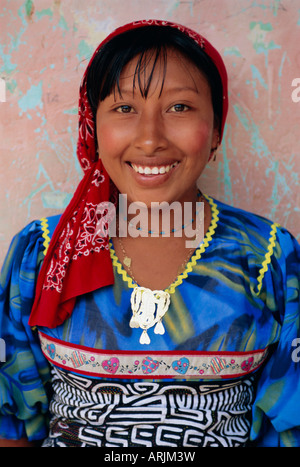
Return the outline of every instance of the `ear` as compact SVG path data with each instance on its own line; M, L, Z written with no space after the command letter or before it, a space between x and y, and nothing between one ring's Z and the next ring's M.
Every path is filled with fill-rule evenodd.
M212 138L211 151L209 159L210 160L213 158L214 161L216 158L216 152L219 146L220 142L220 136L219 131L217 126L215 126L213 132Z

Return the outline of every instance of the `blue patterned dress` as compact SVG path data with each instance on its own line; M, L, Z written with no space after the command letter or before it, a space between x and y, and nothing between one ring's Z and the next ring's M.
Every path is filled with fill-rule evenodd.
M211 446L300 446L300 389L299 280L300 248L295 239L283 228L263 218L229 206L208 197L212 210L212 222L202 244L196 249L185 270L168 289L171 299L169 310L163 319L165 333L160 336L149 330L150 345L139 344L141 330L128 327L131 315L130 296L135 285L110 247L115 279L114 285L100 289L78 299L71 317L55 329L31 329L27 324L34 297L36 278L50 239L60 217L56 216L31 223L13 239L1 274L0 319L0 335L2 346L2 362L0 366L0 437L15 439L44 440L44 446L99 446L118 447L183 446L188 447Z

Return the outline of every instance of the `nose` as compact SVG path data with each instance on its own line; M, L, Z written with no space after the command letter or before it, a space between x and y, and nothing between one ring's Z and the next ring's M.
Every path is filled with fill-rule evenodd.
M136 148L140 150L146 155L150 156L154 154L167 148L168 141L167 138L163 120L159 112L149 111L145 111L141 113L138 123L136 127L136 131L134 140L134 144Z

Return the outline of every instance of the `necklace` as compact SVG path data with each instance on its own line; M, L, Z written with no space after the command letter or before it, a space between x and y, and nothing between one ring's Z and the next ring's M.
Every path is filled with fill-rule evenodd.
M132 264L132 259L127 254L123 243L120 237L117 237L123 256L123 263L132 279L136 284L131 295L130 303L131 301L132 316L129 325L132 328L142 328L142 333L139 340L140 344L150 344L150 340L147 330L154 326L154 333L162 335L165 333L165 329L161 320L168 310L170 303L170 294L165 290L154 290L144 287L138 286L133 274L131 266ZM177 275L172 282L173 283L179 275L184 271L189 260L195 249L194 248L190 248L184 261L178 269Z
M123 243L120 237L117 237L123 256L123 263L126 267L128 272L132 279L136 284L132 292L130 302L131 302L132 316L128 325L132 328L142 328L142 333L139 340L140 344L150 344L150 339L147 330L155 325L154 333L162 335L166 332L162 322L162 319L168 310L170 303L170 294L165 290L152 290L148 288L139 286L138 285L131 268L132 260L127 254ZM186 265L189 260L191 255L194 251L194 249L189 249L188 254L185 260L178 269L178 275L182 273L185 269ZM177 275L172 282L176 281Z
M123 264L125 265L128 272L132 280L137 284L137 282L135 278L134 277L132 269L131 270L132 259L127 255L123 242L120 237L117 237L123 256ZM183 273L188 262L192 254L195 250L195 248L189 248L187 256L183 263L179 266L177 274L172 283L174 282L179 274Z
M177 229L173 228L171 229L171 233L174 233L180 230L183 230L194 222L195 218L193 217L188 223L184 224L183 224L178 228ZM151 235L162 235L160 236L168 235L168 233L164 231L158 231L156 232L152 230L148 230L147 233ZM205 199L201 191L198 188L197 197L199 198L198 202L204 202ZM133 225L131 221L128 222L129 227L133 227L137 229L138 231L145 232L146 230L141 227L137 227ZM199 210L196 210L195 217L199 214Z

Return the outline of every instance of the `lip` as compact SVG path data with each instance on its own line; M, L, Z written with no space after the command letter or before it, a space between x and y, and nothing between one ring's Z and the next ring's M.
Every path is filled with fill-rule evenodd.
M147 186L155 186L166 182L174 173L178 168L181 162L177 161L168 162L164 163L161 162L156 164L152 162L153 163L148 163L127 162L128 169L134 178L139 184ZM149 174L139 173L136 169L140 167L153 169L153 168L157 167L160 173ZM162 174L160 169L169 167L169 170L165 170ZM135 168L132 168L134 164Z

